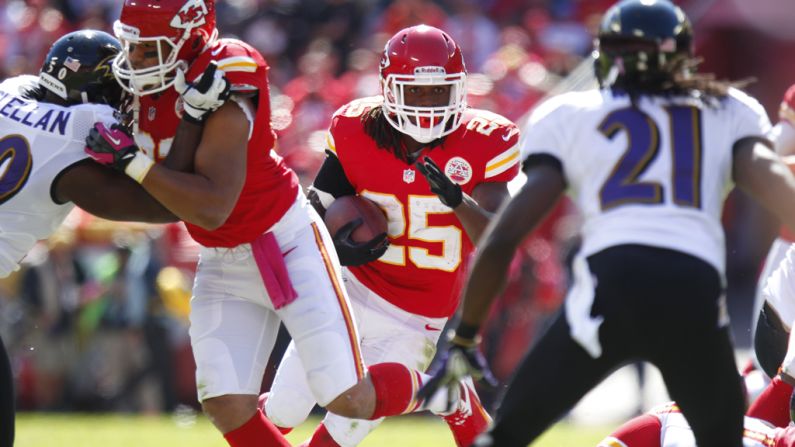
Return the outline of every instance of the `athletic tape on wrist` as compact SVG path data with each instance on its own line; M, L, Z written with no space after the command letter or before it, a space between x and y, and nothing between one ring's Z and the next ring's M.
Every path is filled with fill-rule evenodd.
M142 182L154 164L154 161L140 151L138 151L125 169L125 173L139 183L143 183Z

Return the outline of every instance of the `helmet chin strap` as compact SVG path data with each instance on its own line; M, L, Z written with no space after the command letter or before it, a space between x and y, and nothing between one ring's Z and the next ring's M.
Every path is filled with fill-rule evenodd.
M390 119L386 120L394 129L405 135L410 137L419 143L426 144L431 142L441 137L443 132L446 121L445 121L431 128L423 128L414 124L407 119L403 120L398 117L398 120L402 121L402 128L398 126L397 122Z
M422 128L409 123L403 131L405 133L413 139L419 143L427 144L436 139L440 138L441 132L434 132L438 126L436 126L427 132L422 132Z

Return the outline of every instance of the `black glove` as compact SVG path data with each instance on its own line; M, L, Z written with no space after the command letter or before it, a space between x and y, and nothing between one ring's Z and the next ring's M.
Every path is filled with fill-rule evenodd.
M424 162L418 162L417 167L420 173L425 177L431 188L431 191L437 195L443 204L451 208L455 208L460 205L463 199L462 191L460 186L448 178L440 168L435 164L431 158L424 156Z
M341 227L333 236L334 245L342 266L356 266L368 263L376 260L382 256L386 251L389 245L386 233L380 234L369 241L360 243L354 242L351 238L352 232L364 222L361 218L357 218Z
M136 152L139 150L133 139L132 135L126 127L118 124L112 124L109 129L102 123L97 122L90 130L86 140L85 152L98 162L102 164L124 172L127 166L134 157Z
M498 382L491 372L484 357L478 348L479 344L478 339L466 339L454 336L449 342L446 351L440 352L429 371L431 379L422 386L417 393L417 399L429 399L440 389L444 387L459 387L459 382L468 375L477 381L481 381L492 387L497 386Z

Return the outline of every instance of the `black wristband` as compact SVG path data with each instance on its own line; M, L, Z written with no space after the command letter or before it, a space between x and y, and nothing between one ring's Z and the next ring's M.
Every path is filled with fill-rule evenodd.
M476 338L480 328L478 325L472 325L462 322L460 322L455 330L455 336L459 338L473 340Z
M187 122L195 125L202 126L203 126L206 115L201 118L202 119L197 119L185 112L183 112L183 114L182 119Z

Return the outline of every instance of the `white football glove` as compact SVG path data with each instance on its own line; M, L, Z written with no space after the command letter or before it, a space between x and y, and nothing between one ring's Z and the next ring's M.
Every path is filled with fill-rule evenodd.
M216 62L212 61L205 70L195 81L190 83L186 82L185 75L181 68L176 70L174 87L183 99L184 118L191 122L200 124L213 112L222 106L230 96L231 87L222 70L218 70Z

